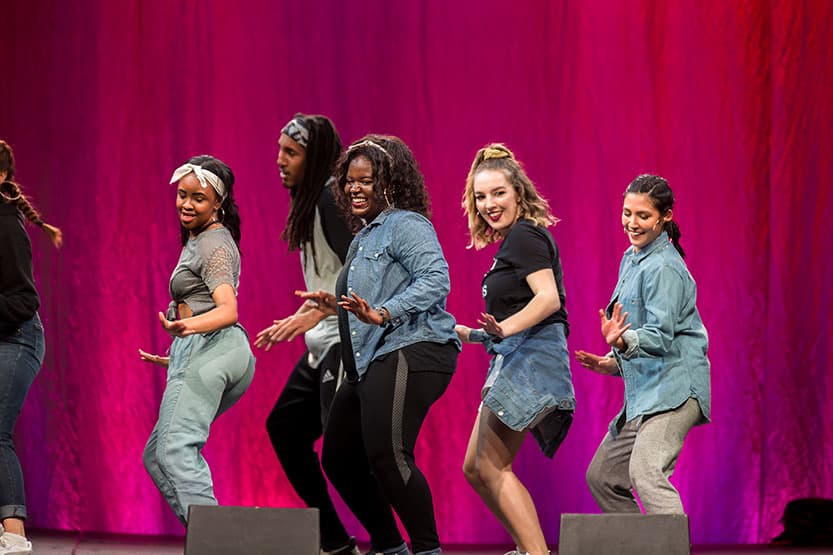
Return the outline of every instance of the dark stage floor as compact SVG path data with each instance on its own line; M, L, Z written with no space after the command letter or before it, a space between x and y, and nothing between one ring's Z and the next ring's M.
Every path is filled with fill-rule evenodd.
M100 554L125 555L149 554L160 555L182 555L184 548L184 539L137 536L125 536L43 531L34 531L30 533L35 555L77 555ZM756 554L775 555L833 555L833 547L829 548L799 549L795 548L773 547L764 545L722 546L693 546L692 553L707 555L752 555ZM508 546L449 546L443 549L447 555L501 555L510 549Z

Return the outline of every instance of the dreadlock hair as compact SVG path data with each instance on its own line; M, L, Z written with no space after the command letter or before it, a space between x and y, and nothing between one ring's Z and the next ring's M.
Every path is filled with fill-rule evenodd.
M219 177L225 186L227 194L219 209L219 221L228 229L238 248L241 236L239 211L233 195L233 187L235 180L233 173L229 166L220 160L210 155L193 156L186 162L210 171ZM188 241L190 232L185 227L181 226L181 240L183 247Z
M315 212L319 198L327 182L331 177L342 150L342 143L333 122L325 116L298 113L293 117L302 121L304 126L309 132L308 144L305 150L304 177L300 184L290 189L291 204L285 227L280 238L287 242L290 250L299 249L305 242L312 246L311 254L315 260L315 246L312 240Z
M0 201L15 205L21 214L32 223L42 228L49 236L51 241L57 249L62 245L62 233L60 229L45 222L39 213L32 205L28 199L22 192L19 184L13 181L15 171L14 156L11 146L6 142L0 139L0 173L7 173L0 186Z
M395 136L370 134L356 141L347 149L338 162L336 172L336 186L334 192L336 201L346 220L353 231L360 230L363 224L361 219L353 215L350 209L350 200L344 189L348 169L351 161L360 156L367 158L372 165L373 189L374 201L392 207L416 212L430 219L430 201L422 174L411 150L402 140Z
M643 174L636 177L629 185L624 194L646 194L650 199L653 205L659 212L661 217L673 208L675 200L672 190L665 179L657 175L649 174ZM667 233L673 245L683 259L685 254L680 242L681 232L677 223L673 219L663 223L663 228Z
M536 225L546 227L556 224L559 220L552 214L548 201L540 196L534 184L527 175L511 150L502 143L492 143L478 150L466 180L466 184L462 200L462 205L468 218L470 238L467 248L473 247L478 250L502 239L501 235L495 232L484 219L477 209L474 191L474 179L480 171L491 170L503 172L507 181L514 189L519 200L519 218L531 220Z

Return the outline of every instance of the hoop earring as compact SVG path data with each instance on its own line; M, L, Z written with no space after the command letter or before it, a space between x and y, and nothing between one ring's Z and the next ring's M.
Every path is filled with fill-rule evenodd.
M20 199L22 195L20 189L17 189L16 196L10 196L5 192L4 188L0 188L0 196L8 202L14 202ZM12 191L15 191L15 189L12 185L12 187L6 187ZM4 186L7 182L3 182Z
M225 212L223 207L221 206L218 211L219 220L219 223L223 223L223 222L225 218Z
M389 208L393 207L394 206L389 197L388 193L387 188L383 191L383 195Z
M20 199L21 198L21 194L19 193L15 196L13 197L7 196L5 192L1 191L0 192L0 197L1 197L7 202L11 203L16 201Z

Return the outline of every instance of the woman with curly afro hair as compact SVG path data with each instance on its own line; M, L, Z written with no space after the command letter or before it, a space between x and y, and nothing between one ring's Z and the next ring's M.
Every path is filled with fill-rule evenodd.
M337 281L335 296L321 291L304 294L323 309L338 315L343 363L347 377L333 400L323 445L322 464L331 482L371 536L372 551L388 555L409 553L394 521L395 510L410 538L414 554L440 554L430 486L415 463L414 448L421 425L431 405L442 395L452 378L460 348L452 316L444 309L450 286L448 267L429 217L429 201L423 177L410 149L397 137L369 135L350 145L336 169L336 199L358 232L349 249L345 265Z

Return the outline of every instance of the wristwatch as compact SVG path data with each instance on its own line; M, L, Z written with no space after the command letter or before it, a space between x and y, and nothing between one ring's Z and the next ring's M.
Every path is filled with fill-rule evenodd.
M379 325L382 327L384 327L389 323L391 319L389 311L383 306L376 309L382 316L382 321Z

